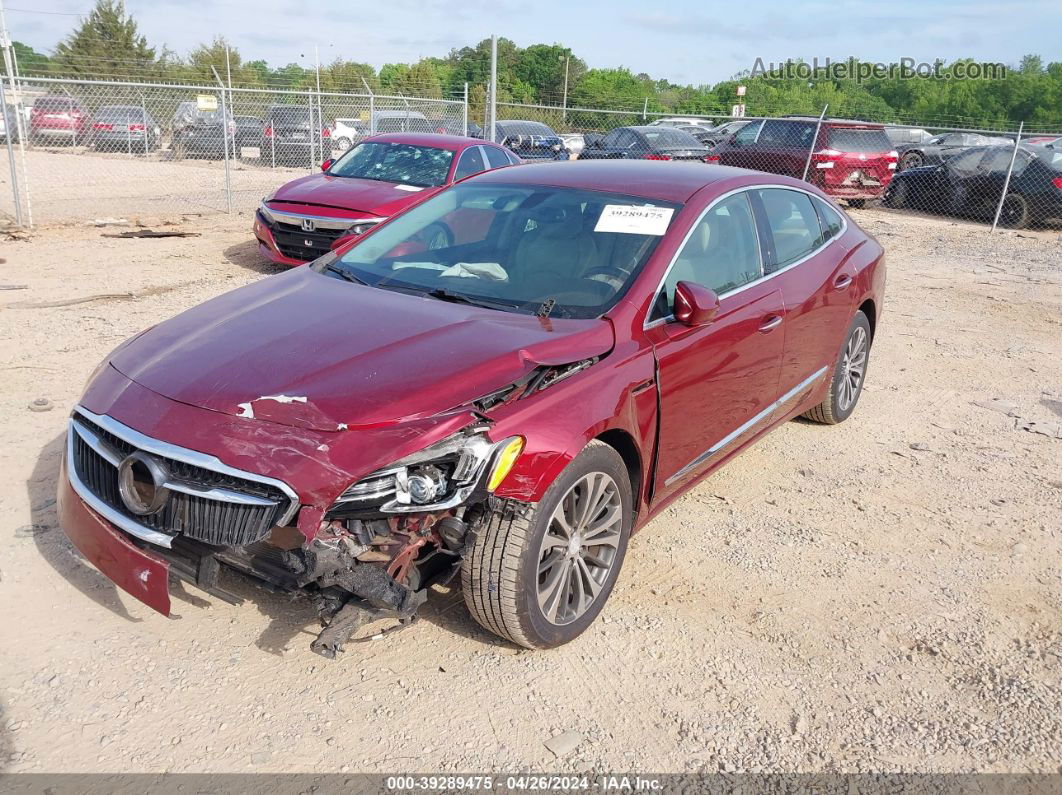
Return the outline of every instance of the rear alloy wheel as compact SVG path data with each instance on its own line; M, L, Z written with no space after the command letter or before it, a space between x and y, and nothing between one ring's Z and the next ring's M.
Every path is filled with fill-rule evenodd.
M336 147L338 151L345 152L351 148L352 142L350 138L345 137L341 137L336 140Z
M924 165L924 156L919 152L907 152L900 161L900 165L899 167L901 171L910 168L916 168Z
M1027 227L1030 221L1030 211L1028 201L1018 193L1008 193L1003 202L1000 214L1000 224L1007 228L1020 229Z
M871 336L869 320L862 311L858 311L853 319L833 372L829 392L825 400L817 406L804 414L806 418L825 424L837 424L848 418L854 410L862 391L869 359Z
M632 495L628 472L622 459L612 447L597 441L590 443L554 481L539 504L522 513L495 512L478 531L473 546L462 567L462 585L466 604L474 619L489 631L527 648L550 648L569 642L583 632L599 614L612 589L621 568L632 523Z

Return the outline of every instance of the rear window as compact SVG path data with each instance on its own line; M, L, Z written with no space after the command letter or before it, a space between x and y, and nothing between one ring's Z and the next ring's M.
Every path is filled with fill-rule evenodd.
M672 128L661 127L643 130L643 134L653 147L701 147L700 143L688 132Z
M40 97L35 100L33 104L34 109L36 109L47 112L61 112L80 109L80 105L74 100L68 98L58 97Z
M104 106L98 111L97 116L100 119L122 121L132 119L141 119L143 115L141 108L113 106Z
M269 117L274 123L285 124L309 124L310 118L309 109L294 106L290 107L274 108L270 110Z
M830 129L827 144L828 148L843 152L866 153L888 152L894 147L883 129L878 130L837 127Z
M529 121L522 121L518 122L507 122L503 124L498 124L497 128L502 135L524 135L547 136L554 136L555 134L549 127L541 123Z

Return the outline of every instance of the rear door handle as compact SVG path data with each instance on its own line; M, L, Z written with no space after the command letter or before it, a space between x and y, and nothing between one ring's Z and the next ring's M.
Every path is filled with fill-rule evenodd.
M841 274L835 279L834 288L840 290L847 288L852 283L852 277L847 274Z
M765 318L764 321L759 328L759 331L763 333L767 333L780 325L784 319L779 315L770 315Z

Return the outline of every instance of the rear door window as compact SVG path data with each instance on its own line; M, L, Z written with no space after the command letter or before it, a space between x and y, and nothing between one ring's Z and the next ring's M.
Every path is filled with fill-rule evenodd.
M507 166L513 164L508 155L505 151L489 146L482 147L486 153L487 160L489 168L493 169Z
M734 142L740 144L747 145L755 142L764 123L749 123L735 134L734 138Z
M799 191L777 188L766 188L757 191L762 202L767 222L768 231L773 242L771 255L768 259L766 272L771 273L802 259L821 245L822 233L817 215L810 196Z
M472 146L465 150L461 156L454 174L454 181L461 179L486 170L486 166L481 153L481 147L477 146Z
M842 152L867 154L868 153L883 153L891 151L894 147L883 129L879 130L837 127L829 131L827 147Z

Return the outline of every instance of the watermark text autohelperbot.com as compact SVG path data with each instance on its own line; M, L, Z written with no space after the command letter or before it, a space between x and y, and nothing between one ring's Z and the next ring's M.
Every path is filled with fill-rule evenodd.
M817 57L808 62L804 61L766 62L761 58L756 59L750 74L752 78L760 77L770 80L803 80L824 79L864 81L874 79L899 79L933 78L949 80L994 80L1006 78L1008 69L1004 64L981 62L957 61L948 66L944 61L920 62L913 58L902 58L896 63L861 61L853 58L837 61L827 58L821 61Z

